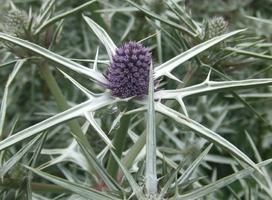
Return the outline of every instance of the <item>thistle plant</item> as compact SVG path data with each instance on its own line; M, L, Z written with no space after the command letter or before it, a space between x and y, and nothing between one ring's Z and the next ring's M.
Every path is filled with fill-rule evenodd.
M2 63L0 71L6 80L2 80L0 122L0 151L1 199L139 199L143 200L184 199L230 199L237 198L268 199L272 197L271 172L271 154L266 151L271 144L271 115L265 107L270 105L272 79L271 75L269 38L265 44L263 39L253 37L247 28L232 30L231 19L228 24L223 18L210 16L208 26L196 20L187 6L179 1L160 1L164 10L154 9L155 0L144 4L128 0L121 3L117 1L110 4L100 1L89 1L83 4L79 2L69 4L65 1L49 1L42 4L39 11L34 7L28 12L22 8L14 10L16 3L12 4L12 13L20 12L21 25L10 29L5 25L0 35L3 48L1 52ZM245 66L232 73L217 69L225 64L238 64ZM145 24L136 22L138 14L144 16ZM141 35L134 32L142 29ZM10 24L9 17L5 24ZM122 30L115 27L126 27Z

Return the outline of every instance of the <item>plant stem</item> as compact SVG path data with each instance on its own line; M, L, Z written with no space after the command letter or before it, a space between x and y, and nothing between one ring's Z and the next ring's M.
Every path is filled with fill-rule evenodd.
M120 126L116 133L115 134L113 139L114 153L119 157L117 158L121 158L125 145L127 134L130 122L131 116L129 115L123 115L120 120ZM117 175L119 167L117 163L112 154L110 154L109 159L107 165L107 169L106 169L110 176L115 179ZM133 103L129 101L127 103L126 111L131 110L133 106Z
M40 70L48 86L58 105L61 111L64 111L70 108L63 94L49 68L47 62L43 62L39 64L39 66ZM72 133L73 134L78 137L78 138L87 149L89 149L89 151L95 155L93 150L85 136L81 129L80 124L79 126L78 122L74 119L67 122L67 123ZM90 170L94 171L93 170L93 168L90 164Z

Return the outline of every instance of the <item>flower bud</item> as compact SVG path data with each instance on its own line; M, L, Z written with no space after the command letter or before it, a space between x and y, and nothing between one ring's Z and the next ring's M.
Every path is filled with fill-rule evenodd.
M27 29L29 24L29 20L28 16L26 12L21 10L10 10L5 17L4 22L4 31L9 34L13 36L16 36L21 38L25 38L26 32Z
M8 173L8 176L12 182L18 185L18 186L23 183L25 178L26 178L27 174L27 172L25 168L19 164L15 164L10 170Z
M152 60L151 54L147 48L142 45L132 41L126 43L116 50L115 54L113 57L108 69L106 77L108 81L108 88L112 91L112 95L121 98L126 98L134 96L142 97L148 93L149 77L149 71Z
M221 17L214 17L213 19L208 22L208 32L207 30L208 35L208 39L210 39L223 34L227 31L228 27L228 22L223 19L225 18Z

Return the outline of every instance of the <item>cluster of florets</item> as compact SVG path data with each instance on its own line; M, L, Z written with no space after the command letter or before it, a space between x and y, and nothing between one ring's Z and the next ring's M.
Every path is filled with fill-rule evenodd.
M24 38L25 34L25 32L27 29L29 24L29 20L28 16L26 12L22 10L13 9L13 10L8 11L7 15L5 16L4 23L4 31L11 35Z
M227 31L228 27L228 22L222 17L214 17L210 22L209 20L208 31L208 38L210 39L225 33Z
M121 98L126 98L136 96L140 97L145 95L148 93L149 77L150 66L152 62L152 57L150 52L147 48L142 45L132 41L126 43L116 50L115 55L113 55L112 60L110 64L107 72L108 88L112 91L112 95Z

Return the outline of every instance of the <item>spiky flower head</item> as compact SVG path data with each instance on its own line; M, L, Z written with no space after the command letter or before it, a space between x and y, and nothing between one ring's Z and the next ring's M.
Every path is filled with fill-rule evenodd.
M5 17L4 22L4 31L11 35L19 37L24 38L25 32L28 27L29 22L29 18L27 13L25 11L16 9L9 10Z
M215 17L209 21L208 24L208 38L210 39L214 37L218 36L225 33L227 31L228 27L228 22L222 17Z
M110 64L107 72L108 88L112 91L112 95L121 98L126 98L136 96L140 97L145 96L148 92L149 78L149 74L150 66L152 62L152 57L150 52L148 48L144 47L143 45L133 41L129 41L118 48L113 56L112 60Z

